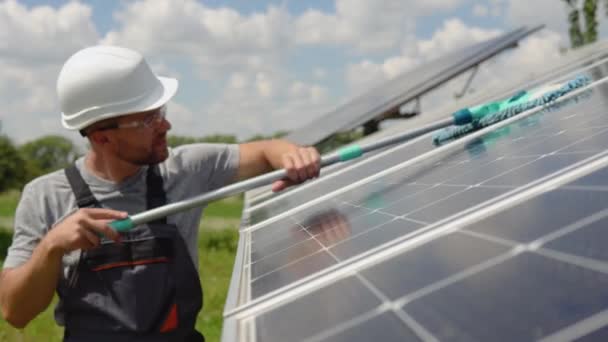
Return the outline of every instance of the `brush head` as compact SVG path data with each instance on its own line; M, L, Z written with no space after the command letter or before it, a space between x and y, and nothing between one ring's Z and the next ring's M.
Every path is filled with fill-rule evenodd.
M458 138L472 132L509 118L525 111L541 106L547 105L559 98L577 89L587 85L592 81L587 75L581 75L566 83L554 84L538 88L529 92L523 91L519 92L513 96L506 100L470 108L473 110L464 109L453 114L455 124L460 126L452 126L445 128L436 132L433 137L433 143L438 146L447 141ZM459 122L466 122L463 124L459 125ZM471 120L467 122L465 120L470 118ZM472 114L468 115L467 110Z

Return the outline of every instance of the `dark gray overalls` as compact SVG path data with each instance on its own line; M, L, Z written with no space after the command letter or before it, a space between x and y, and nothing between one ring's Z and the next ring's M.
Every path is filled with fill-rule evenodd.
M204 341L203 336L195 330L196 317L202 306L202 292L197 271L188 253L185 243L176 226L166 222L166 217L137 227L122 235L122 243L118 244L104 238L99 247L82 253L78 265L70 275L61 281L58 287L61 308L56 312L64 312L57 318L65 324L64 341ZM75 166L71 166L64 171L75 195L79 208L92 207L101 207ZM148 167L147 178L147 208L151 209L166 204L166 196L157 165Z

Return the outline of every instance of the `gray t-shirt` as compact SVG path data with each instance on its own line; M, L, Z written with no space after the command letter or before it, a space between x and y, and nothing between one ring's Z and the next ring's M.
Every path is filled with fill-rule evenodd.
M15 216L13 241L4 263L4 269L20 266L30 258L33 251L43 237L52 227L77 210L76 200L63 169L30 181L24 188ZM182 146L169 150L169 156L159 167L164 183L168 203L179 201L223 186L235 179L239 161L238 145L210 144L194 144ZM137 173L118 184L102 179L84 169L84 157L75 162L77 167L102 207L125 211L132 215L146 210L146 175L147 167L142 167ZM204 206L166 217L168 222L177 226L185 241L194 264L198 267L197 241L198 225ZM64 275L79 258L79 250L63 257Z

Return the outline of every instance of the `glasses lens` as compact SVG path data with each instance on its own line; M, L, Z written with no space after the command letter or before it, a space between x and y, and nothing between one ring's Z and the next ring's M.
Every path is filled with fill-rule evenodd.
M148 127L149 126L153 125L158 124L165 118L166 112L166 106L164 106L159 108L159 109L155 111L143 120L144 125Z

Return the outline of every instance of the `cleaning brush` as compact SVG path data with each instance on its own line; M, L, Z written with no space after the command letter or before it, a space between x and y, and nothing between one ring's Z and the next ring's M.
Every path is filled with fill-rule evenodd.
M587 76L581 75L563 85L559 84L541 87L531 91L521 91L506 100L494 102L474 107L462 109L453 114L455 121L459 118L462 118L462 122L468 121L468 123L459 125L457 121L455 126L447 127L436 132L433 136L433 143L438 146L447 141L452 140L511 117L523 112L540 106L549 105L557 99L569 93L590 83L591 79Z
M487 104L458 111L448 118L405 132L400 133L363 145L355 144L340 149L321 158L321 167L357 158L368 152L406 141L440 129L455 125L460 126L445 129L436 134L433 140L436 144L458 137L508 118L535 107L548 104L576 89L590 83L590 79L586 76L581 76L563 85L556 85L545 87L529 92L521 91L506 100ZM220 199L259 187L287 177L287 172L284 168L240 182L188 199L172 203L130 216L126 219L113 221L109 225L117 231L127 231L139 225Z

